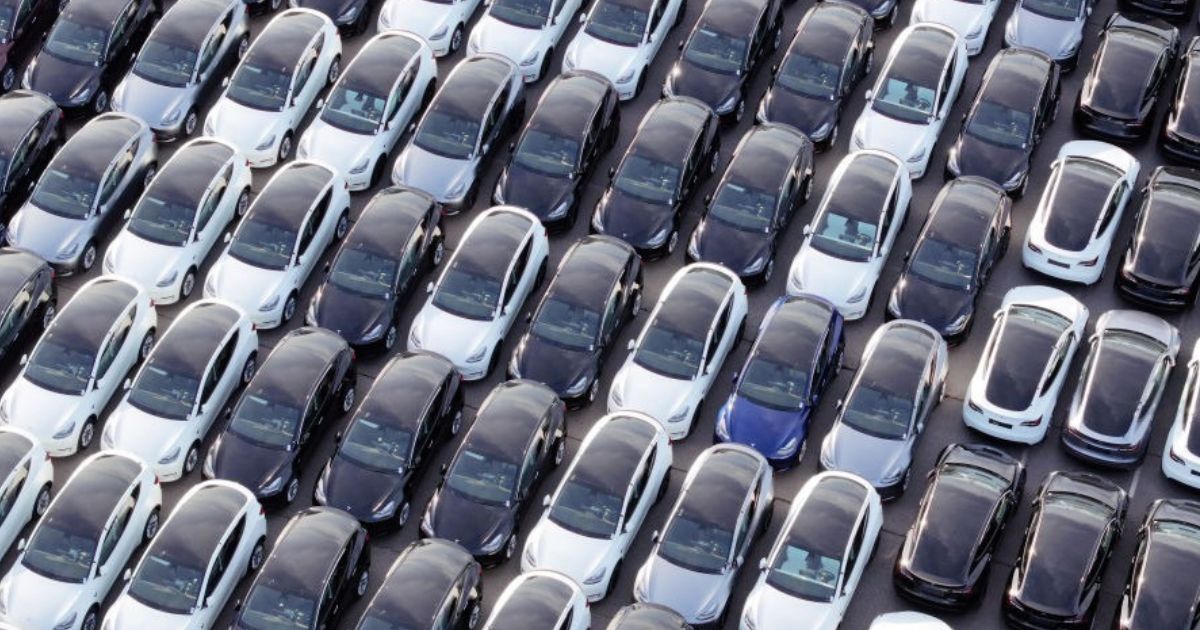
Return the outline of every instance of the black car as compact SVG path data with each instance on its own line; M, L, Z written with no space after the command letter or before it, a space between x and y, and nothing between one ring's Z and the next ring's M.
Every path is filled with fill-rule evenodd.
M776 122L793 126L813 141L820 152L829 149L837 140L841 112L852 92L871 69L874 49L873 22L870 15L857 6L840 0L830 0L814 5L802 19L781 64L773 68L770 86L760 102L756 117L759 123Z
M947 609L961 609L981 601L986 591L993 556L1006 526L1019 506L1025 475L1024 464L991 446L950 444L943 450L934 469L929 472L930 483L922 499L917 517L907 533L894 566L893 579L897 591L906 598L921 604Z
M1044 53L1026 48L1005 48L993 57L970 109L964 116L962 128L955 144L949 150L945 174L947 178L975 175L989 179L1017 197L1022 196L1027 188L1030 172L1030 160L1045 131L1057 114L1061 89L1059 66Z
M42 42L48 29L66 3L61 0L1 0L0 5L0 92L10 92L17 84L19 65L26 62Z
M920 321L931 326L951 343L961 342L967 336L974 322L977 302L992 272L1007 250L1010 236L1012 201L998 185L979 177L969 176L952 180L945 185L930 208L928 218L912 251L906 255L904 267L890 295L886 315L888 319L902 318Z
M482 590L481 567L468 552L455 543L440 539L426 539L411 543L400 552L378 589L368 604L355 630L380 630L390 628L426 628L448 630L475 630L481 618Z
M1200 164L1200 73L1200 37L1194 37L1181 57L1181 70L1174 87L1173 97L1169 103L1159 138L1159 148L1169 158L1195 166Z
M367 532L356 520L338 509L311 506L292 517L275 541L273 549L261 568L244 599L235 604L236 617L230 628L253 630L278 627L283 622L288 628L313 630L336 627L345 606L366 594L369 584L370 553L367 544Z
M1056 630L1090 628L1097 605L1104 570L1119 538L1128 504L1127 492L1111 482L1093 474L1056 471L1049 474L1038 491L1019 557L1010 577L1003 603L1003 611L1008 624L1019 628Z
M691 236L686 253L687 260L722 264L748 282L766 284L772 276L779 242L798 207L810 199L813 183L813 145L804 135L788 125L768 123L754 127L739 142L714 193L706 197L704 214Z
M343 35L358 35L366 32L373 23L372 19L376 2L372 0L288 0L288 5L293 8L305 8L320 12L328 17L335 25Z
M397 356L389 361L375 378L371 388L350 420L345 431L338 434L336 448L319 476L314 493L314 503L341 508L366 524L390 524L401 528L409 519L413 490L437 448L460 431L463 417L463 399L460 376L449 361L434 353L419 352Z
M1142 17L1132 18L1115 12L1105 24L1100 44L1075 106L1074 121L1083 133L1114 141L1132 141L1144 138L1153 122L1159 91L1170 75L1170 70L1180 45L1179 31L1162 20Z
M440 224L441 212L433 198L422 191L401 187L389 187L375 195L363 210L327 267L326 277L312 298L306 317L306 324L333 330L357 348L388 351L393 348L398 338L398 321L401 311L422 273L439 265L444 255L444 239Z
M0 96L0 236L3 232L14 211L25 201L44 169L63 141L62 120L61 111L51 99L40 93L22 90Z
M1200 561L1200 503L1188 500L1160 500L1150 506L1139 531L1138 547L1131 564L1121 603L1117 610L1112 626L1113 630L1145 630L1173 628L1194 628L1197 593L1200 589L1200 574L1194 569Z
M619 96L613 85L604 77L585 70L573 70L558 76L546 89L519 138L511 147L511 155L496 184L492 198L496 204L513 204L528 210L554 231L570 229L577 216L583 191L592 170L614 145L618 137L620 124Z
M662 88L663 95L667 97L676 95L693 97L711 107L724 122L739 123L745 113L748 85L757 67L779 47L782 38L783 12L780 0L711 0L706 3L687 40L680 43L680 56L669 72Z
M564 256L540 303L531 316L529 329L518 343L508 368L509 378L525 378L546 384L570 407L579 407L594 401L600 390L600 371L613 343L623 328L639 312L643 285L641 259L630 245L611 236L591 235L574 244Z
M609 170L610 182L594 211L591 223L591 231L618 237L634 246L644 258L653 258L672 254L677 246L684 204L694 189L717 170L719 159L718 121L712 109L697 100L686 97L671 97L659 101L647 112L618 166Z
M668 607L652 603L634 603L620 609L607 626L605 630L692 630L686 619Z
M1183 309L1194 303L1200 278L1200 170L1178 167L1159 167L1151 175L1144 189L1130 242L1121 259L1115 281L1119 293L1127 299L1139 304L1164 309Z
M518 548L518 523L541 479L564 460L566 439L565 406L548 387L531 381L511 380L497 386L482 404L473 423L450 464L443 466L442 478L421 522L421 536L446 538L462 545L484 564L498 564L514 556Z
M0 248L0 359L8 357L11 351L19 348L27 340L34 339L45 331L53 320L57 310L57 295L52 268L41 258L27 251L10 247Z
M342 338L327 330L305 327L291 332L280 340L242 393L226 425L209 449L203 467L204 478L220 478L238 482L250 489L262 501L291 502L298 496L301 470L326 423L327 417L349 412L354 403L356 371L354 353Z
M1186 22L1190 17L1195 5L1195 0L1118 0L1119 10L1134 14L1153 15L1174 23Z
M27 67L22 80L22 87L45 94L66 111L84 113L100 113L108 110L111 91L124 76L133 61L146 33L162 13L161 0L88 0L67 3L59 14L40 51Z
M874 22L873 27L875 30L886 29L894 25L898 16L899 8L899 0L844 0L861 8L870 15ZM835 1L833 0L817 0L821 2Z

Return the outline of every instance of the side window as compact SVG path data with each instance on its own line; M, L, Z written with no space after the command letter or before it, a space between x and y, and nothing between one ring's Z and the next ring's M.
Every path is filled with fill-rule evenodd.
M217 52L224 40L227 33L227 25L223 21L205 42L200 52L197 65L197 76L208 71L215 57Z
M218 182L212 189L207 197L201 204L197 214L196 227L196 232L199 233L205 229L223 199L227 189L229 176L232 168L230 165L225 171Z
M132 163L133 157L137 149L137 142L130 149L121 155L110 169L106 177L101 186L99 197L99 204L107 204L121 183Z
M1063 343L1055 352L1051 359L1052 363L1041 389L1040 393L1045 393L1050 385L1055 381L1062 368L1066 351L1071 342L1069 341ZM1073 333L1071 338L1073 339Z
M632 491L623 519L628 519L638 505L645 491L648 482L650 467L651 466L647 465L639 471L638 475L631 481Z
M215 359L206 376L200 404L206 404L227 370L233 351L236 346L238 341L239 334L236 330L234 333L220 350Z
M510 303L516 288L525 271L528 264L532 242L531 240L527 240L523 246L515 262L505 290L504 302L506 306Z
M15 332L23 317L25 310L32 300L34 287L34 280L30 280L18 291L11 303L0 319L0 343L8 340L11 334Z
M543 425L539 435L527 453L522 466L520 481L520 489L522 493L527 492L536 476L537 463L540 455L548 443L548 439L545 422Z
M103 566L107 563L127 526L135 505L135 499L131 497L126 497L118 515L111 523L102 540L97 558L97 566Z
M403 283L417 272L420 266L420 261L421 245L424 240L426 232L426 223L423 219L420 224L415 228L403 252L396 276L398 283Z
M31 7L31 0L20 0L16 8L14 23L17 29L19 29L23 27L30 13Z
M25 168L28 160L40 138L41 132L41 124L33 128L13 152L6 171L0 173L0 177L4 177L5 185L5 190L11 190L17 177Z
M1107 230L1116 214L1117 209L1127 192L1128 186L1123 180L1116 188L1097 225L1097 235Z
M0 494L0 522L7 518L28 477L30 470L30 461L26 460L23 465L14 470L10 484Z
M573 614L574 610L570 608L560 624L558 625L556 630L569 630L573 621Z
M315 46L309 50L303 61L299 65L292 93L294 95L304 88L312 75L323 44L323 35L317 42Z
M447 597L433 622L429 630L449 630L453 627L452 623L458 604L459 596L457 586L453 593Z
M96 375L97 380L104 378L128 336L136 311L136 306L121 320L116 330L102 350L97 364Z
M861 519L858 524L848 552L846 566L843 572L843 576L847 577L851 575L855 569L855 566L859 557L859 553L864 542L865 532L864 523Z
M119 50L124 38L128 33L130 27L136 16L138 8L138 4L132 1L114 24L109 43L109 48L107 52L108 58L111 59Z
M400 107L409 96L420 62L417 58L409 70L404 73L398 84L395 96L391 103L386 115L387 120L393 119L399 111Z
M894 189L883 212L880 225L876 239L878 243L882 244L887 237L895 212L898 192Z
M623 279L615 285L612 292L609 297L603 315L603 324L602 335L605 340L615 331L616 325L619 319L618 312L621 305L621 289L623 285Z
M320 616L327 615L331 611L340 584L344 578L344 575L347 568L349 551L343 551L328 582L325 587L320 605Z
M725 331L728 326L730 314L732 306L732 301L728 301L715 324L710 342L706 352L705 365L710 364L715 354L716 349L724 335Z
M656 31L660 23L664 13L664 2L659 2L655 4L649 22L649 31L647 35L647 39Z
M305 430L308 430L312 425L316 423L333 389L334 370L331 366L322 378L313 395L305 419Z
M231 563L241 540L244 531L245 517L243 516L235 526L223 544L214 560L205 589L205 599L211 596L215 589L220 583Z
M957 62L957 59L952 57L948 65L940 87L936 107L938 112L945 106L948 95L948 91L954 75Z
M315 206L313 212L313 222L314 229L318 229L324 222L328 213L332 198L332 188L326 192Z

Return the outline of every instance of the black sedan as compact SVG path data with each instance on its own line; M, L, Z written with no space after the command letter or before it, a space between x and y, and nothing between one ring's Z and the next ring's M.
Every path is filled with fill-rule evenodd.
M705 178L716 174L719 158L718 120L710 107L694 99L686 97L671 97L658 102L647 112L619 165L610 170L610 182L594 212L591 223L592 232L612 235L633 245L643 257L652 258L671 255L678 244L681 219L686 208L684 203Z
M336 448L319 476L314 493L314 503L342 508L364 523L403 527L410 515L413 490L438 447L460 431L463 417L462 379L449 361L433 353L420 352L396 356L385 365L349 422L345 431L338 434Z
M54 273L49 264L35 254L16 248L0 248L0 359L7 358L27 340L34 339L45 331L53 320L57 310L57 295L54 283Z
M726 122L739 123L745 113L748 84L758 66L778 48L782 39L783 12L780 0L712 0L706 3L687 40L680 43L681 53L664 82L662 93L667 97L677 95L693 97L709 106Z
M15 210L25 201L45 167L63 142L62 115L54 101L39 92L19 90L0 97L0 184L0 235L4 234L4 229Z
M1122 257L1115 280L1117 288L1122 296L1136 303L1163 309L1183 309L1195 302L1200 276L1200 170L1178 167L1159 167L1151 175L1145 187L1130 243Z
M828 150L837 141L841 112L853 90L870 71L874 52L873 23L871 16L858 6L839 0L828 0L813 6L802 19L781 64L774 68L770 86L761 101L756 117L759 123L776 122L791 125L809 137L816 145L817 150Z
M402 550L388 571L383 582L369 602L355 630L378 630L396 628L419 628L469 630L477 629L481 616L483 582L481 566L459 545L446 540L429 539L413 542Z
M241 483L264 502L291 503L298 494L302 467L330 417L349 412L354 405L356 370L353 352L342 338L327 330L305 327L293 331L280 340L240 396L228 423L209 449L203 467L203 477L225 479Z
M1180 61L1182 65L1159 137L1159 146L1163 153L1169 158L1195 166L1200 164L1200 35L1191 40Z
M1129 630L1179 628L1194 628L1197 593L1200 589L1200 574L1195 569L1200 560L1200 503L1188 500L1157 500L1149 508L1139 531L1138 547L1132 562L1121 602L1113 622L1113 630Z
M946 178L975 175L990 179L1018 198L1024 194L1029 180L1030 160L1046 129L1056 116L1060 97L1060 70L1058 65L1043 53L1028 48L1005 48L993 57L974 101L964 120L958 139L949 151L946 168Z
M52 25L60 10L66 3L61 0L0 0L0 92L9 92L17 85L19 65L25 63L42 42L48 28Z
M570 229L577 216L584 187L597 163L615 145L620 129L619 99L615 88L604 77L585 70L575 70L560 75L547 87L518 140L512 146L512 153L497 182L493 195L495 204L512 204L527 209L554 231Z
M327 16L336 25L343 36L359 35L367 31L372 24L372 18L375 4L374 0L289 0L288 5L293 8L306 8L317 11Z
M83 113L100 113L108 110L111 91L123 77L135 58L138 49L149 29L162 13L160 0L90 0L86 2L70 2L60 13L40 51L27 67L22 80L22 87L48 95L64 110Z
M497 386L483 403L450 464L443 467L443 476L428 506L420 526L421 536L446 538L460 544L485 565L495 565L514 557L518 548L518 524L542 478L564 460L566 435L565 406L549 388L531 381L511 380Z
M423 272L440 264L445 252L440 220L442 214L434 199L422 191L401 187L390 187L375 195L366 206L327 267L326 277L311 300L305 323L335 331L355 347L387 351L393 348L398 338L398 322L400 311Z
M1099 599L1099 592L1105 568L1119 538L1128 504L1127 492L1111 482L1093 474L1056 471L1048 475L1038 492L1017 563L1012 572L1003 602L1003 612L1009 624L1021 628L1054 630L1090 628Z
M573 245L564 256L539 305L531 316L529 329L518 343L508 368L509 378L525 378L545 384L572 408L594 402L600 387L600 371L613 343L625 325L635 317L640 307L642 292L642 274L641 259L630 245L612 237L592 234Z
M1076 125L1087 134L1114 141L1134 141L1145 137L1153 120L1159 92L1168 77L1180 44L1178 30L1161 20L1153 18L1132 18L1115 12L1108 20L1101 35L1101 42L1076 103L1074 118Z
M971 176L952 180L944 186L931 207L927 221L912 251L906 255L905 265L890 295L885 317L912 319L929 324L952 343L962 342L974 323L977 302L993 270L1007 250L1010 232L1012 201L999 186L983 178Z
M744 280L764 284L771 279L780 240L797 208L810 199L813 182L813 145L804 135L787 125L769 123L752 128L740 141L714 193L706 199L706 209L700 222L693 232L687 250L687 261L711 262L724 265Z
M1019 506L1025 475L1024 465L998 449L989 446L950 444L943 450L934 469L930 473L930 483L922 499L917 517L906 535L894 567L893 578L897 591L905 597L918 603L946 609L962 609L981 600L986 590L994 553L1007 524Z

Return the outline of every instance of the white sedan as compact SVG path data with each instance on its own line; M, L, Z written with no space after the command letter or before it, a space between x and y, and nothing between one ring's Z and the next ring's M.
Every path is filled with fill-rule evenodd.
M672 27L681 21L684 11L683 0L597 0L590 14L585 13L580 18L584 25L576 34L566 50L563 60L563 73L575 69L591 70L605 77L615 85L621 100L633 99L644 87L649 67L660 50Z
M1050 425L1054 409L1073 357L1083 337L1089 314L1087 307L1064 291L1044 286L1020 286L1009 290L995 316L992 331L968 387L962 409L965 425L997 439L1026 444L1035 444L1043 439Z
M205 121L204 135L219 137L238 147L255 168L268 167L287 160L291 155L296 131L321 90L335 82L340 74L342 47L337 28L327 16L311 9L293 8L282 12L272 19L257 37L225 85L225 90L210 110Z
M1113 242L1125 209L1134 193L1140 170L1140 162L1126 151L1108 143L1090 140L1065 142L1051 166L1051 173L1027 232L1022 254L1022 261L1026 267L1055 278L1092 285L1101 278Z
M525 82L533 82L550 73L553 51L582 5L581 0L492 0L487 11L472 31L468 43L468 54L494 53L507 57L518 66Z
M1173 423L1166 441L1161 458L1161 467L1164 475L1172 480L1193 488L1200 489L1200 449L1194 445L1200 444L1200 410L1200 341L1194 346L1187 368L1187 375L1183 391L1180 395Z
M50 505L54 476L54 465L35 435L15 427L1 427L0 432L0 451L3 455L3 461L0 467L0 496L4 496L7 503L5 514L0 515L0 554L6 553L31 521L40 518Z
M788 295L815 294L832 302L847 320L861 319L866 313L884 264L906 220L913 186L901 161L892 154L871 150L852 153L841 161L832 176L812 223L805 227L803 242L791 265L787 289Z
M962 38L950 27L932 23L921 23L910 26L903 31L892 46L885 64L873 88L866 93L867 104L855 125L850 145L850 150L877 149L886 151L903 160L913 178L920 178L925 174L935 145L962 87L968 63L967 50Z
M221 298L236 304L249 314L258 328L272 328L288 323L296 313L300 290L328 246L348 233L350 200L345 180L331 167L313 161L292 161L277 171L259 193L234 234L226 234L227 247L207 274L204 290L205 298Z
M532 571L515 577L502 592L483 626L483 630L511 630L515 628L524 628L528 630L552 628L556 630L588 630L591 626L591 616L587 601L579 585L565 575L551 571Z
M479 380L489 375L500 360L500 346L526 301L544 277L549 248L545 229L537 218L526 210L512 206L496 206L482 213L470 224L437 281L427 286L429 297L412 322L406 348L411 352L429 350L449 359L465 380Z
M628 357L614 378L609 391L607 405L609 413L632 411L643 413L663 424L672 441L683 439L691 432L700 407L723 364L741 336L747 313L746 289L739 277L723 266L707 263L693 263L681 269L670 279L637 339L630 341Z
M589 602L608 597L617 583L618 572L626 553L636 538L650 510L665 493L672 461L672 449L667 434L658 422L644 415L626 412L606 416L598 421L584 439L569 469L553 495L545 498L546 510L527 538L521 565L522 571L549 569L565 574L581 585ZM600 485L609 493L601 495L594 491Z
M402 30L412 32L428 42L435 57L441 57L458 51L464 40L466 26L481 4L483 0L387 0L379 10L378 27L379 32Z
M917 0L912 7L911 24L926 23L936 23L951 27L964 40L968 56L978 55L985 45L990 25L994 18L1001 0Z
M198 271L228 225L248 210L251 194L251 171L244 156L231 144L215 138L200 138L183 145L159 172L135 206L124 215L127 221L108 248L103 263L104 273L114 273L139 283L148 291L155 304L164 305L187 299L194 290Z
M389 154L434 93L437 77L437 68L429 44L414 34L394 31L381 33L367 42L334 85L328 98L318 104L320 111L301 137L297 149L297 158L319 160L339 168L353 192L374 186L384 175Z
M250 319L238 306L217 300L201 300L190 305L176 317L133 379L126 382L128 393L109 417L102 435L102 448L132 452L152 464L161 481L174 481L192 472L199 462L201 444L216 419L221 415L234 391L248 383L255 373L258 338Z

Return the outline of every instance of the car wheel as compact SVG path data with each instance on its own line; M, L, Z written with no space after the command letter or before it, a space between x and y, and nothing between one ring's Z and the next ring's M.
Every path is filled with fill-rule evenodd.
M256 360L256 352L252 352L244 364L241 374L241 381L243 385L248 384L253 378L256 372L257 367Z
M500 345L498 342L492 350L487 369L484 378L486 378L494 372L499 362L500 354Z
M588 389L587 394L587 401L589 404L594 403L598 395L600 386L599 378L595 378L592 382Z
M463 418L463 413L461 409L458 409L451 421L450 428L450 436L456 436L461 431Z
M406 525L411 513L411 503L406 499L397 510L395 518L396 524L398 528L402 528Z
M16 73L12 65L8 65L0 76L0 87L5 92L11 91L16 83Z
M340 55L336 55L330 64L327 76L327 85L333 85L337 80L340 75L340 63L341 57Z
M285 490L285 500L287 504L292 504L298 495L300 482L294 475L288 483Z
M353 383L344 392L342 396L341 409L343 414L348 413L353 409L356 398L356 389Z
M195 277L196 271L194 267L188 269L181 283L179 293L179 301L185 301L192 293L195 286Z
M377 159L368 184L368 187L373 188L381 181L386 167L386 155L380 155Z
M93 98L92 103L92 109L95 114L100 114L106 112L109 107L109 97L107 91L102 88L97 91L97 92Z
M433 251L431 255L431 265L434 267L438 267L444 259L445 249L444 239L438 238L437 242L435 243Z
M515 531L509 538L504 549L504 556L505 560L510 560L516 555L517 541L518 537Z
M200 451L200 443L195 441L189 448L185 456L183 464L183 475L186 476L192 473L196 468L199 463Z
M553 465L556 467L560 466L565 459L565 439L561 438L556 443L553 459Z
M736 106L734 116L734 123L736 124L741 122L744 116L745 112L745 97L739 97L739 100Z
M160 507L155 507L148 516L143 529L143 539L148 542L154 538L159 530L161 516Z
M355 596L358 598L364 597L367 592L369 587L369 571L367 567L365 567L360 571L355 588Z
M185 116L184 122L182 126L184 135L189 137L194 134L198 124L198 114L194 109L190 109Z
M767 263L763 273L763 278L762 282L765 284L771 280L773 274L774 264L775 262L773 257Z
M250 46L250 38L248 34L246 34L239 40L236 54L238 59L242 59L244 57Z
M48 482L40 489L35 501L32 513L32 519L40 518L47 510L51 501L52 495L52 483Z
M455 28L454 32L452 33L449 45L449 52L452 54L458 51L462 44L463 32L463 25L459 24Z
M611 596L615 590L617 584L619 573L622 567L622 561L618 560L609 576L609 579L604 592L604 598L607 598Z
M281 324L287 324L294 317L297 305L297 298L295 292L290 293L285 302L281 318Z
M478 627L481 617L481 607L478 598L471 603L471 607L467 619L466 626L468 630L474 630Z
M349 209L345 209L339 217L335 229L334 239L340 241L345 237L349 229Z
M52 301L47 303L43 308L42 321L42 327L43 331L47 330L52 323L57 313L56 304Z
M667 255L671 255L675 250L678 243L679 231L676 227L671 233L668 239L667 246Z
M540 80L549 75L552 70L551 68L553 52L553 47L544 52L543 61L539 70L538 79Z
M98 625L98 609L94 606L88 610L83 619L80 626L80 630L96 630Z
M97 250L96 245L93 241L89 241L85 246L80 261L80 265L83 271L86 272L90 270L94 265L97 255Z
M139 361L144 361L153 349L155 342L155 329L153 327L147 331L142 340L139 349Z
M256 542L252 549L248 563L248 572L255 572L260 569L265 559L265 540L261 536Z
M387 330L384 337L384 346L385 350L391 350L395 345L397 339L398 333L396 325L392 323Z
M96 419L94 416L88 418L84 423L80 431L77 445L80 452L85 451L90 445L94 438Z
M157 173L158 166L156 162L153 162L147 166L143 176L142 186L143 190L149 187Z
M277 157L277 161L281 163L287 161L291 154L293 142L293 133L289 130L283 137L279 144L279 148Z
M644 68L639 77L634 91L633 98L635 98L641 94L645 86L647 73Z

